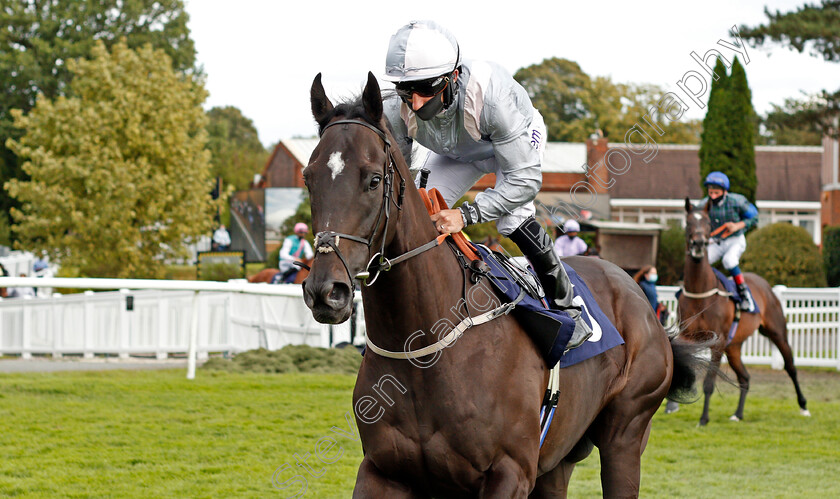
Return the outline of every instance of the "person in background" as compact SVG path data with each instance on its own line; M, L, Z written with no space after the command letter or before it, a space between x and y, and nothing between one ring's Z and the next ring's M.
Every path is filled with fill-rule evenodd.
M33 287L27 286L21 286L19 287L8 288L7 294L9 298L16 297L20 298L29 297L35 297L35 291ZM20 273L18 277L27 277L26 273Z
M212 239L213 247L214 251L226 251L229 247L231 243L230 235L226 228L224 224L221 224L216 230L213 235Z
M639 284L661 324L664 325L669 313L666 307L662 304L658 302L656 283L658 279L658 273L656 267L648 265L639 270L632 278Z
M554 245L554 250L558 257L572 256L584 254L588 248L587 244L577 235L580 231L580 226L578 222L574 220L567 220L564 224L562 230L556 227L556 239Z
M294 234L285 238L279 253L279 269L282 275L281 282L286 283L294 283L295 278L299 269L294 263L314 258L314 252L310 244L305 238L308 233L308 226L304 223L300 222L294 225Z
M658 279L657 269L653 266L648 265L639 270L633 277L634 281L638 283L642 289L650 304L654 311L656 311L659 302L655 285Z
M713 236L709 242L707 253L709 262L713 264L720 260L733 279L741 299L740 306L741 310L748 311L753 309L753 299L739 267L739 261L746 248L745 231L758 224L758 209L742 195L729 192L731 182L726 175L718 170L708 174L704 181L708 195L700 201L699 207L707 206Z
M38 258L33 265L33 277L48 278L54 277L54 273L46 261ZM38 287L34 289L35 295L42 297L50 297L52 294L52 287Z

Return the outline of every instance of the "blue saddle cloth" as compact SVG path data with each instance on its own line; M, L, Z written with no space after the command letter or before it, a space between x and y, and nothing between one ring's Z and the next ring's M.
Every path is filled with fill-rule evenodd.
M575 291L575 301L580 305L579 299L583 302L583 318L593 330L593 335L581 346L568 352L560 360L560 367L567 367L583 361L600 354L614 347L625 343L620 334L598 305L589 289L573 268L564 262L563 264L568 274Z
M544 302L528 294L516 306L513 313L539 346L540 342L536 339L557 334L554 344L541 352L549 368L553 367L559 362L561 367L567 367L592 357L624 342L619 333L603 313L586 285L573 269L564 263L565 268L574 287L576 304L582 305L584 319L593 330L593 336L583 345L564 354L566 346L574 331L574 321L565 311L546 308ZM496 259L487 248L475 244L475 249L490 268L490 278L499 297L509 304L520 295L521 287L516 280ZM528 271L536 278L532 269L528 266ZM533 331L537 327L541 331Z
M733 280L728 278L721 272L717 269L713 267L712 269L717 277L719 282L724 286L726 292L731 293L730 299L736 303L741 303L741 297Z

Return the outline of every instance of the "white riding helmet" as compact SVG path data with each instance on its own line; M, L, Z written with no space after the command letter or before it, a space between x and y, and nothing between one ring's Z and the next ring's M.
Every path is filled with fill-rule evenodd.
M384 80L394 82L404 82L422 80L433 78L452 72L460 65L460 55L458 43L453 35L445 28L432 21L413 21L401 28L391 37L387 54Z
M563 230L564 228L564 232L580 232L580 226L578 222L574 220L567 220L564 225Z

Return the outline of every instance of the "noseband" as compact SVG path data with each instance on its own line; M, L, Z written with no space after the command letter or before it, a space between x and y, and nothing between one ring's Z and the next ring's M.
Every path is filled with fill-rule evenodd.
M351 282L358 277L367 286L371 285L378 277L380 271L388 271L393 264L397 263L397 259L391 260L384 258L385 244L390 218L390 209L392 203L401 211L405 193L405 179L400 172L394 165L394 160L390 148L391 144L384 132L370 124L359 120L346 119L332 122L325 126L320 132L319 136L323 136L324 132L332 126L343 124L346 128L350 124L363 126L375 132L384 143L384 150L386 157L384 171L383 201L369 237L365 238L349 234L331 231L323 231L316 234L315 241L315 246L318 253L323 254L335 252L345 267ZM345 239L366 245L369 250L375 239L383 214L385 219L380 250L370 258L365 270L353 277L346 260L339 249L340 239ZM396 201L392 200L393 183L395 171L400 178L399 193ZM373 279L369 278L374 273Z

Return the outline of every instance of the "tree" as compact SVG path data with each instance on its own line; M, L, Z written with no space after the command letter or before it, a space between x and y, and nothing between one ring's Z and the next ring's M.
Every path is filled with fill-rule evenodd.
M730 101L728 107L733 113L729 116L733 147L733 169L728 173L732 186L731 191L742 194L754 204L756 200L757 179L755 157L755 133L757 121L757 115L752 105L751 94L744 69L736 56L732 64L728 91L724 93Z
M823 0L818 4L806 4L795 10L785 13L764 9L769 22L755 27L740 26L739 30L741 38L756 46L772 41L794 49L801 53L808 49L813 56L821 57L830 62L840 62L840 0ZM840 113L840 89L832 92L824 90L810 99L810 105L798 110L791 117L792 123L801 122L816 123L826 133L830 133L837 137L839 132L834 120Z
M643 121L644 116L666 132L660 141L671 143L698 143L700 127L696 120L669 122L662 113L651 113L650 108L656 105L666 92L659 86L647 84L617 84L607 77L591 77L584 72L577 63L564 59L553 58L517 71L514 77L527 91L535 108L543 115L550 141L582 142L598 129L612 142L623 142L625 134L637 124L647 129L651 126Z
M714 71L718 78L712 81L707 113L703 121L703 128L699 153L701 186L706 176L713 171L721 171L730 178L731 191L742 194L754 203L757 180L755 170L754 138L757 118L751 103L751 94L743 68L736 57L733 62L731 74L727 75L727 69L721 58L717 60Z
M12 210L21 247L44 252L65 266L77 268L82 276L137 277L162 277L164 258L186 255L185 241L211 231L213 204L210 198L210 166L206 143L206 117L201 105L207 96L200 79L175 72L167 54L148 45L134 52L123 42L116 44L110 53L101 41L93 48L92 59L68 60L72 97L60 97L52 101L42 96L28 116L14 110L15 125L25 133L20 140L9 140L9 147L25 161L22 167L31 180L11 179L4 186L22 207Z
M762 121L764 128L760 138L763 143L774 145L822 145L823 130L819 123L819 119L812 116L812 113L818 113L823 102L817 96L807 96L803 99L787 98L783 105L772 104L772 109Z
M549 140L567 142L584 140L593 130L586 130L582 121L588 112L584 103L585 96L591 87L591 79L576 62L565 59L553 58L545 60L541 63L517 70L514 77L525 89L529 95L535 108L539 110L545 120Z
M701 187L705 190L702 183L707 175L712 171L726 171L732 169L730 151L732 150L731 135L728 130L727 100L724 95L729 83L729 77L726 66L721 59L717 59L714 69L714 73L718 78L712 79L707 112L704 118L699 151L700 179Z
M255 174L260 173L265 165L269 154L260 141L255 127L251 119L245 117L238 108L231 106L225 107L214 107L207 113L209 120L207 127L208 135L208 148L211 152L212 176L222 178L223 184L230 187L234 190L242 190L247 189Z
M88 57L97 41L110 48L123 37L132 49L148 43L167 52L175 69L186 72L192 70L195 63L195 49L187 27L188 16L184 8L183 0L110 0L88 1L4 1L0 2L0 114L0 184L11 178L25 179L25 175L15 154L5 146L7 138L20 139L20 131L14 128L11 109L19 109L26 113L34 107L39 94L50 100L68 93L72 75L68 61L81 57ZM0 196L0 216L8 219L10 207L17 205L9 196Z

